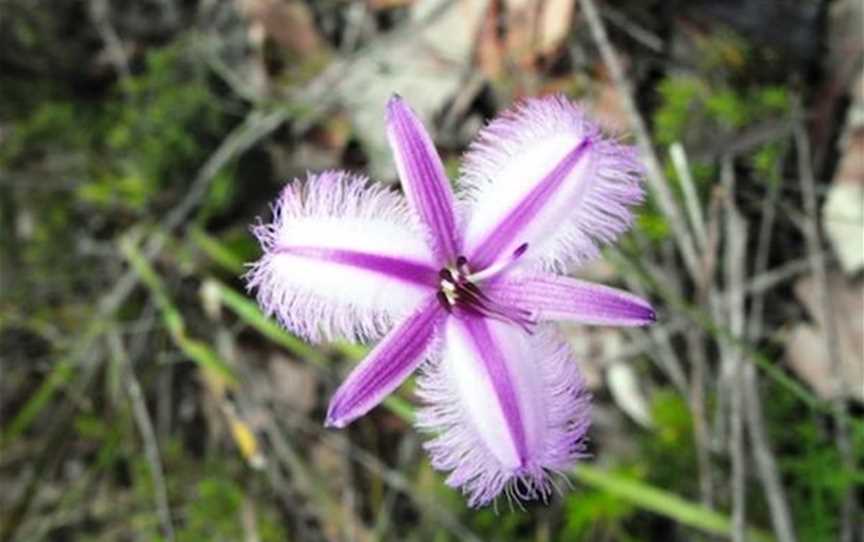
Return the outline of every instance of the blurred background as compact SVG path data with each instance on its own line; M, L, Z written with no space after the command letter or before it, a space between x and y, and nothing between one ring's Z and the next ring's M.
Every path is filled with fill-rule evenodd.
M242 541L323 540L717 541L864 541L861 504L864 475L864 90L861 0L600 1L582 0L0 0L0 540ZM365 349L348 343L309 347L265 318L243 288L244 264L259 256L249 228L287 181L311 171L344 167L392 184L396 173L385 140L383 106L393 91L401 94L424 116L455 180L461 152L483 123L521 97L559 91L583 103L603 125L640 147L648 168L649 201L639 210L637 229L578 274L649 297L659 310L659 324L647 329L565 328L595 397L589 459L570 473L572 489L544 504L474 511L430 468L412 424L411 383L394 398L342 432L322 429L327 397Z

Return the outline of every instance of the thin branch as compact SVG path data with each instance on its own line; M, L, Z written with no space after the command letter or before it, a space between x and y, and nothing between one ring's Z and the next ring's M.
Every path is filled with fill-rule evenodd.
M351 4L346 8L344 37L341 47L342 54L349 54L355 50L362 37L368 32L369 24L369 8L366 2L356 2Z
M796 536L787 500L764 424L764 417L759 392L758 375L751 359L744 369L743 379L744 405L749 437L752 447L752 452L770 511L774 532L780 542L796 542ZM761 211L762 220L760 226L753 272L754 275L764 274L768 264L768 260L781 182L774 182L770 184L768 197L764 199ZM757 341L762 332L764 324L764 291L756 290L753 295L747 333L750 341ZM778 165L784 161L778 160Z
M652 326L646 329L630 328L625 331L631 338L635 338L634 343L641 337L647 337L655 347L649 353L651 357L683 396L689 398L689 391L685 374L680 360L672 346L668 330L663 326ZM643 297L647 297L645 289L640 282L629 276L625 276L625 281L630 289Z
M690 402L699 473L700 499L706 507L713 508L714 498L713 475L710 456L711 435L706 415L705 394L705 384L709 370L706 355L705 335L699 329L693 328L685 335L688 355L692 368L690 375ZM704 299L713 273L717 242L710 242L702 209L692 177L683 146L679 142L670 146L670 156L683 190L687 214L702 256L702 274L697 280L698 296ZM716 213L712 213L713 224L717 222ZM716 237L715 232L716 228L712 228L712 240Z
M792 260L770 270L759 273L755 273L752 279L747 282L746 289L747 293L754 294L762 294L778 286L783 283L807 272L810 268L810 263L807 258L798 260ZM751 339L755 340L756 337L761 335L761 329L758 328L750 332Z
M66 386L84 359L93 359L94 346L99 338L111 325L113 315L132 293L138 283L138 276L134 269L130 269L115 282L112 289L100 299L95 314L88 323L68 355L57 362L52 370L52 375L41 385L37 395L20 410L11 423L3 438L10 438L26 429L36 416L62 386ZM162 225L169 231L180 225L194 209L209 187L215 175L229 161L278 127L282 122L275 113L260 123L249 122L259 116L253 111L245 123L231 133L200 170L188 194L166 217ZM31 498L25 495L0 528L0 538L13 538L31 503ZM144 260L149 262L163 249L168 237L159 233L150 237L143 251ZM86 389L95 373L95 361L85 370L76 383L79 389ZM48 431L50 441L66 436L65 424L54 422ZM48 452L45 457L42 471L47 470L59 460L57 454ZM35 491L39 478L37 475L24 492Z
M675 235L675 239L689 273L694 279L699 276L699 265L694 241L680 210L669 187L659 160L652 146L648 130L632 96L630 83L627 78L617 55L608 38L605 27L593 0L580 0L580 5L589 25L595 42L620 94L634 130L637 143L647 167L647 182L661 209L666 216Z
M379 509L373 530L374 539L379 540L387 539L387 531L391 527L395 515L392 510L398 501L399 491L392 487L388 487L387 492ZM403 436L398 445L397 456L397 472L404 472L410 469L410 464L417 459L415 451L419 448L414 432L408 432Z
M112 332L107 335L109 345L116 362L123 367L127 392L132 406L134 418L143 442L145 457L148 463L151 478L153 484L154 498L164 537L169 541L175 540L175 533L171 516L166 483L156 435L143 395L142 390L121 340L117 332Z
M626 14L608 5L605 5L602 16L615 26L620 28L636 41L651 50L657 53L662 53L664 46L663 40L659 36L634 22L628 18Z
M105 45L108 56L115 70L121 79L128 80L131 76L131 71L128 60L128 56L121 40L113 25L111 24L110 11L110 5L108 0L93 0L88 3L90 17Z
M464 80L451 105L447 110L441 123L441 132L446 133L453 133L457 124L465 115L469 109L473 100L475 99L486 83L486 78L472 69L463 76Z
M240 125L230 132L220 145L199 170L184 198L166 216L162 223L164 230L170 231L182 224L185 220L198 205L206 194L215 176L229 162L250 148L259 141L274 131L286 121L289 115L288 111L280 109L274 111L264 112L256 110L251 111ZM165 242L150 242L144 252L150 259L157 250L153 250L151 245L161 247Z
M772 525L779 542L796 542L796 536L787 501L774 456L766 436L767 432L764 425L764 417L758 391L758 376L753 363L748 363L744 368L743 382L745 399L744 403L746 420L748 425L748 433L752 447L752 452L766 496L771 513Z
M700 251L705 252L708 244L707 235L705 228L705 221L693 179L690 170L684 148L680 143L676 142L671 145L669 151L673 166L680 181L685 200L685 206L690 223L695 233L695 237Z
M706 414L705 387L707 376L707 368L705 336L703 332L697 328L691 328L685 335L688 354L692 367L690 378L690 405L693 422L694 440L696 445L699 476L700 499L703 505L710 509L714 508L714 478L710 455L711 434Z
M746 223L737 210L734 199L735 181L732 160L728 157L723 163L721 176L723 184L727 191L726 204L725 267L726 293L728 297L728 317L730 330L734 338L741 340L745 332L744 281L745 273ZM731 347L726 350L728 356L723 359L724 369L729 371L730 381L730 453L732 461L732 497L733 509L732 514L733 524L732 539L736 542L746 542L746 456L744 450L742 376L742 353L739 347Z

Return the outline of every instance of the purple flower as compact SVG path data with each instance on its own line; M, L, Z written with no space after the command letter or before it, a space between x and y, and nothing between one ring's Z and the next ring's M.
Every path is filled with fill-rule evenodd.
M550 321L559 320L602 325L644 325L654 321L654 312L646 301L619 290L570 278L558 273L598 256L600 245L613 241L633 223L630 207L642 200L641 167L634 149L604 137L579 109L563 97L532 99L498 117L482 131L466 154L457 194L453 193L434 145L412 110L397 96L387 104L387 128L405 197L350 173L330 171L287 185L274 208L274 221L253 228L265 252L247 277L266 313L274 314L287 329L311 341L345 338L359 340L383 339L353 371L332 397L325 424L342 428L374 407L423 364L417 391L425 406L418 412L418 427L435 435L426 445L434 468L449 472L447 483L464 491L471 506L486 505L502 492L519 499L547 498L553 486L548 474L565 470L584 453L584 439L589 423L589 397L567 345Z

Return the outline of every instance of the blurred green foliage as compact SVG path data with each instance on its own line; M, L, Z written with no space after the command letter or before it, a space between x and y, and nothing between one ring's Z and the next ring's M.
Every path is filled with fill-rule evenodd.
M282 528L272 504L273 500L263 495L250 494L248 486L240 485L239 480L255 478L244 476L245 467L232 457L209 458L202 462L199 458L189 456L181 442L173 441L162 446L166 472L172 474L167 478L170 501L175 514L181 515L183 519L176 534L176 539L181 542L230 542L243 539L249 528L244 525L244 513L254 523L256 531L262 542L278 542L286 540L286 534ZM133 492L135 496L135 508L140 511L132 518L132 523L145 539L155 541L164 540L158 522L154 522L154 491L150 466L140 453L129 457Z
M655 429L653 433L643 435L639 465L646 473L649 480L659 487L669 487L674 485L679 493L695 498L698 494L698 473L693 433L693 422L689 406L681 395L673 390L663 389L655 392L652 397L651 412Z
M787 492L791 509L795 512L801 540L830 541L839 540L839 519L837 511L841 509L846 490L851 487L864 487L864 467L859 463L856 469L850 472L844 467L827 419L802 410L800 403L778 389L777 385L765 380L763 394L773 399L764 403L766 418L774 421L769 428L769 437L777 449L784 452L779 458L779 466L787 486ZM851 426L853 450L864 450L864 425L856 423Z
M232 118L225 101L215 93L212 76L183 38L162 47L149 49L138 72L113 86L103 100L92 100L41 80L14 79L0 90L0 101L9 126L0 149L0 170L14 171L21 186L32 186L26 202L5 201L19 217L28 217L30 243L14 246L12 237L2 236L0 247L5 258L31 270L28 274L7 274L9 300L32 298L32 287L78 292L86 298L93 283L86 257L66 249L82 242L82 236L68 226L84 223L92 229L87 236L98 238L140 219L156 218L186 190L206 157L220 140ZM219 173L204 203L203 218L220 213L230 204L235 188L231 167ZM50 303L46 308L30 302L30 316L40 315L55 323L67 321L56 310L68 312L73 305L70 300L60 308ZM73 325L81 315L73 310L67 320Z
M202 459L191 454L183 443L176 439L161 444L161 458L166 476L168 499L174 514L182 517L175 539L182 542L234 541L242 539L248 530L248 521L253 523L261 542L279 542L287 539L273 505L274 499L259 495L255 478L244 473L248 468L240 462L239 457L231 455L206 457ZM115 522L121 532L130 526L145 540L159 541L164 540L154 503L155 491L151 467L143 453L129 409L121 408L113 413L110 423L104 418L93 415L78 415L75 420L75 429L84 444L97 447L98 455L91 467L91 474L126 472L129 480L128 494L121 488L114 488L113 502L95 503L93 509L105 514L102 533L82 536L82 540L102 541L111 538L112 526Z
M173 196L189 183L205 152L206 141L213 141L225 128L226 112L218 108L221 99L213 93L207 71L194 56L182 39L167 46L148 51L143 71L118 82L113 99L90 103L66 96L32 104L24 103L16 115L11 133L0 150L0 166L9 169L58 157L71 160L66 175L84 178L75 188L77 198L84 205L95 209L114 210L123 209L141 215L164 190ZM230 180L222 179L212 197L217 208L231 196Z
M605 491L585 488L568 496L564 506L565 511L564 522L559 539L563 541L574 540L597 539L619 540L625 542L636 540L633 536L628 534L623 522L635 515L636 509L631 505L617 496ZM620 471L619 473L636 477L636 472Z
M706 146L705 140L716 142L718 138L732 141L753 126L783 118L789 112L790 100L787 88L781 86L771 85L742 88L729 82L719 82L692 74L673 74L662 79L657 86L659 104L652 116L654 141L663 148L680 141L687 149L698 149ZM775 140L756 145L752 151L739 154L740 158L750 163L758 178L773 183L779 178L779 164L784 152L784 143ZM650 200L637 215L637 223L644 234L652 241L661 241L671 235L665 218ZM690 172L705 208L709 189L717 178L718 171L714 157L706 160L689 160ZM680 180L669 158L663 162L664 173L680 196Z
M99 207L127 206L131 210L141 212L162 190L172 192L188 184L200 162L203 151L201 141L208 141L208 135L219 133L224 121L223 113L214 106L220 102L207 85L207 73L194 58L188 58L188 50L182 40L170 46L152 51L146 56L146 70L120 83L119 87L120 99L113 101L102 111L107 127L94 150L113 159L99 162L90 180L79 187L79 195L83 201ZM231 194L223 173L216 196L223 201Z
M779 118L788 111L790 104L787 88L781 86L767 85L748 89L726 84L711 83L705 79L689 75L669 75L656 86L661 102L653 115L654 133L655 139L659 144L666 145L707 135L730 134L737 130L768 120Z

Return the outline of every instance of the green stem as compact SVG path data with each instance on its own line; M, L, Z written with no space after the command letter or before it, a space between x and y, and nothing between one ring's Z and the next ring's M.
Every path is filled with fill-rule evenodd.
M705 507L691 502L679 496L626 476L605 471L589 464L581 463L574 468L571 475L578 481L609 493L638 507L672 519L682 524L708 533L729 536L732 531L732 522L728 517ZM755 542L769 542L775 540L769 533L751 528L747 530L749 539Z
M206 370L219 377L227 383L236 385L236 379L227 363L214 351L207 344L192 338L187 335L185 323L181 313L173 303L162 281L156 272L134 243L128 238L124 238L120 244L121 250L135 272L151 293L155 299L162 316L163 322L176 346L187 356Z

